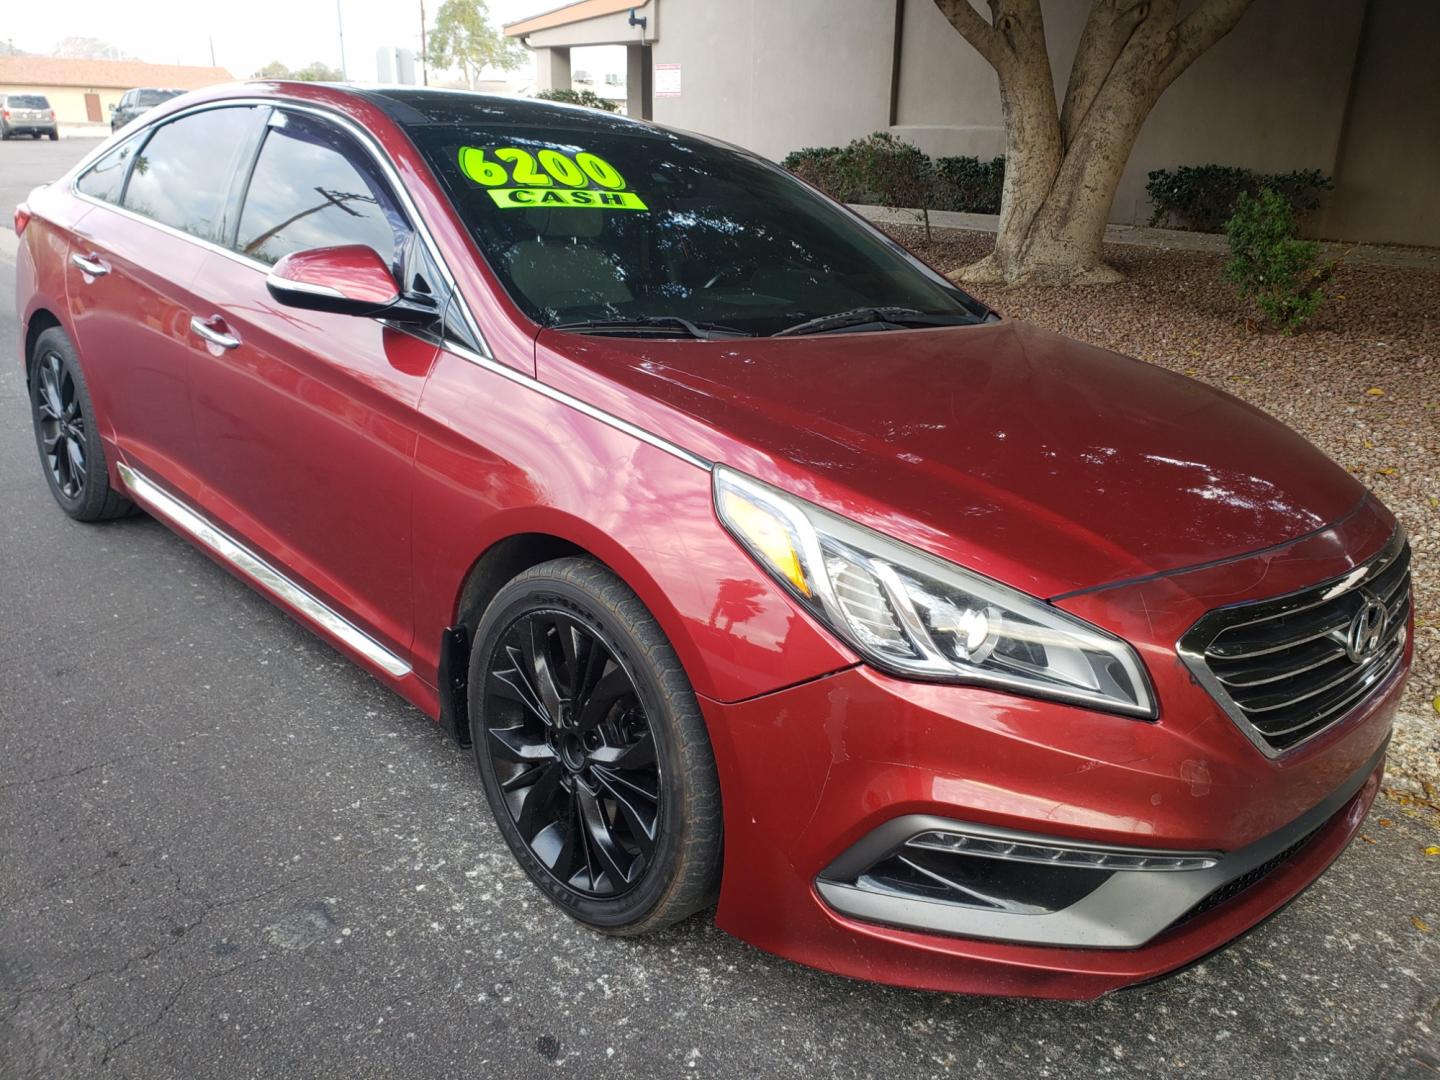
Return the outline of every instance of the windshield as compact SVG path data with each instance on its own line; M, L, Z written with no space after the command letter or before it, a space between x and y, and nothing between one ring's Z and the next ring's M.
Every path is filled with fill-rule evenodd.
M179 95L184 91L176 90L148 89L137 92L137 105L149 107L157 105Z
M7 99L8 106L13 108L48 109L49 105L47 98L39 95L10 95Z
M768 335L821 316L862 309L893 308L969 322L987 310L882 236L876 234L772 164L707 141L639 126L574 124L557 111L555 124L411 124L408 129L508 292L531 318L544 325L626 320L679 319L747 334Z

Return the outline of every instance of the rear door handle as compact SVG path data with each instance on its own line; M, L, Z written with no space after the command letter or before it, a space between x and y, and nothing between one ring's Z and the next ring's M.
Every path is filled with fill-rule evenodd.
M238 347L241 343L239 338L210 324L218 322L222 328L225 324L217 317L207 320L203 320L197 316L190 319L190 327L192 332L209 343L225 349L233 349Z
M83 256L77 253L70 256L71 263L87 275L93 278L103 277L110 272L109 266L95 257Z

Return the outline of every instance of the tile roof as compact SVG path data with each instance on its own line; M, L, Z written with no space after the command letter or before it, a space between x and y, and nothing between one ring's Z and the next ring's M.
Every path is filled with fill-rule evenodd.
M153 87L189 90L235 80L225 68L154 64L136 61L87 59L18 55L0 57L0 86L20 87L59 86L118 89Z

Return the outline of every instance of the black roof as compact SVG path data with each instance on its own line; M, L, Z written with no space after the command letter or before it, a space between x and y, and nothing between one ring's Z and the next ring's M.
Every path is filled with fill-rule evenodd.
M381 88L345 88L381 108L402 126L439 125L495 126L502 125L549 126L630 133L660 132L648 124L589 107L531 99L454 90L405 86Z

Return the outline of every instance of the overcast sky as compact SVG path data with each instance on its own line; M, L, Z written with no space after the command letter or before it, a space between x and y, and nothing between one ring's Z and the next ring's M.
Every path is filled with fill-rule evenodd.
M151 62L209 65L212 39L216 64L243 78L273 59L295 68L318 60L337 68L341 65L335 0L8 0L0 33L22 51L46 54L65 36L98 37L135 58ZM375 51L383 46L419 49L420 0L339 0L348 73L355 79L375 79ZM559 6L563 0L488 0L493 23L501 24ZM426 12L432 26L440 0L426 0Z

